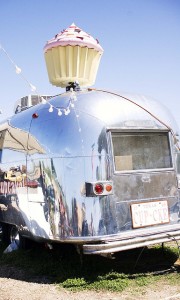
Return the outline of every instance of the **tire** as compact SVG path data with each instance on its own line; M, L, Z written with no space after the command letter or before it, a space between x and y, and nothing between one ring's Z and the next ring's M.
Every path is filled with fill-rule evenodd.
M31 240L22 236L19 232L18 228L14 225L10 225L10 243L15 242L20 249L24 249L25 250L30 249L32 244L31 245L32 241Z
M11 243L15 242L19 247L20 241L20 237L19 232L17 227L13 225L10 225L9 230L9 235L10 243Z
M18 248L25 249L25 250L30 248L31 246L31 240L30 240L26 238L21 236L18 229L15 225L5 224L7 223L1 223L2 233L2 237L1 239L4 243L9 244L13 243L14 241L17 244Z

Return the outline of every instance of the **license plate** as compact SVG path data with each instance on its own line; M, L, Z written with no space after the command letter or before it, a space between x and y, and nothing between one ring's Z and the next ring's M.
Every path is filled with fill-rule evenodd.
M158 224L162 224L169 223L169 214L168 205L167 201L162 200L164 201L160 201L146 202L133 204L131 205L132 221L133 228L137 228L154 225Z

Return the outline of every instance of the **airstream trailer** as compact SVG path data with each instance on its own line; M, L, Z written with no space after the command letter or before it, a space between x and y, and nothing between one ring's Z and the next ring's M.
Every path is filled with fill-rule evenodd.
M55 97L46 102L31 107L16 114L0 124L0 221L6 237L10 238L18 232L22 240L30 239L41 242L54 243L72 243L82 249L84 254L106 254L172 240L180 238L180 223L179 176L180 168L178 164L179 147L178 142L178 130L174 121L168 110L158 103L143 96L122 94L90 89L75 92L72 88L65 93Z

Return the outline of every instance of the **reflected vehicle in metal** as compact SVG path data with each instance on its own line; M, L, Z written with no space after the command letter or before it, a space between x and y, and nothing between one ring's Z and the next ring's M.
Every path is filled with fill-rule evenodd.
M179 177L179 158L178 129L169 111L160 104L143 96L121 94L104 91L88 89L74 92L72 90L48 100L45 104L40 103L16 114L0 124L0 221L4 228L15 227L23 239L28 238L36 241L52 243L57 242L73 243L82 249L84 254L106 254L167 241L174 239L180 239L180 222Z

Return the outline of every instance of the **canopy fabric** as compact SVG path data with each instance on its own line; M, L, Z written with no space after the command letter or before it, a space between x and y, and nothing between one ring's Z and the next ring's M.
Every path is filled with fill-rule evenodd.
M0 125L0 150L4 149L4 148L23 152L27 152L27 154L31 154L38 153L42 154L46 152L45 151L34 136L33 137L30 133L18 128L13 127L7 122L5 123Z

